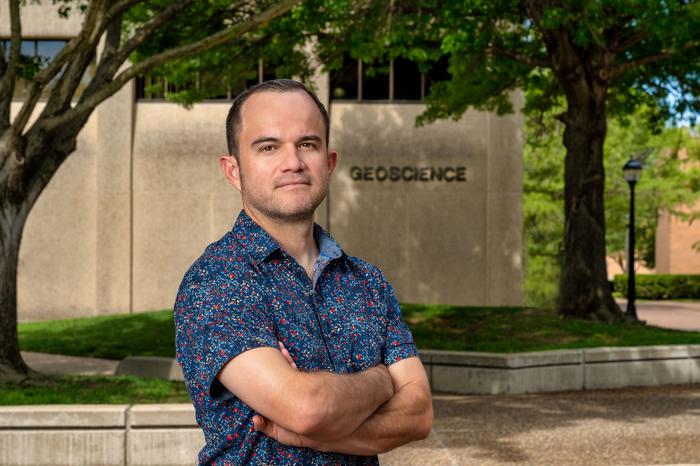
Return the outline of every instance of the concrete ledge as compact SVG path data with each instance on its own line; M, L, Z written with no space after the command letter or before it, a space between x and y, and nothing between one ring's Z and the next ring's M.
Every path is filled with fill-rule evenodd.
M689 355L692 375L691 376L691 383L695 384L700 383L700 345L693 345L689 347Z
M0 428L42 428L59 427L64 429L69 428L96 428L123 427L125 423L125 411L128 405L47 405L31 406L0 406Z
M563 350L506 354L427 350L420 353L433 391L462 394L514 394L553 391L562 391L639 386L700 383L700 345L667 345L669 346L600 348L573 350Z
M690 353L689 346L681 345L668 345L666 346L638 347L627 347L595 348L582 350L585 363L621 361L658 360L687 359Z
M191 404L150 404L146 405L134 405L129 411L129 424L132 428L155 427L177 427L182 426L186 427L197 426L194 409Z
M159 357L127 357L120 362L116 370L116 375L130 375L144 377L152 377L176 381L184 381L182 370L178 363L173 358Z
M202 432L195 421L194 410L191 404L171 404L167 405L63 405L41 406L12 406L0 408L0 465L7 466L77 466L130 466L134 465L167 466L193 465L197 463L197 454L205 442Z

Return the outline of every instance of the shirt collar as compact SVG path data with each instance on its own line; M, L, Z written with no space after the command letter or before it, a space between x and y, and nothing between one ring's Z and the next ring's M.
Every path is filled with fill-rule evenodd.
M314 224L314 235L319 249L320 255L330 260L336 259L342 256L343 252L341 248L338 244L322 227L317 224Z
M281 248L279 245L266 231L250 218L244 210L241 211L233 228L233 233L239 245L254 259L256 263L262 262L274 252Z
M237 241L257 263L263 262L274 252L281 249L279 245L264 229L251 219L245 211L242 209L233 228L233 233ZM343 251L335 240L321 227L317 224L314 224L314 235L319 248L320 256L327 258L328 261L342 257Z

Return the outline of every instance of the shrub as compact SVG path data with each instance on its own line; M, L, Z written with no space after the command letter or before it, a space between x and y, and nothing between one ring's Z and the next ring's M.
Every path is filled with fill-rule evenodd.
M700 298L700 275L696 274L643 274L635 276L636 297L644 299L654 299L658 300L669 299L679 299L683 298L687 299ZM614 290L620 293L624 296L627 296L627 290L628 278L627 274L619 274L614 277Z

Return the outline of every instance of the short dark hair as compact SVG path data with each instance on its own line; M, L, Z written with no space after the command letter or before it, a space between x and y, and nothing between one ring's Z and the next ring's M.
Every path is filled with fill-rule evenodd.
M241 109L243 104L253 93L266 91L281 92L303 91L311 97L317 106L322 116L325 128L325 139L326 145L328 145L330 129L330 124L328 112L315 94L303 84L297 81L289 79L276 79L262 82L246 89L236 96L228 113L226 121L226 130L227 142L229 154L238 158L239 149L238 144L238 132L241 122Z

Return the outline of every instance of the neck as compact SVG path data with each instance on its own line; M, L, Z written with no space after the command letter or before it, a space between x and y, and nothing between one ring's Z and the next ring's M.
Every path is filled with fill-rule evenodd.
M313 234L314 228L313 216L312 218L296 221L278 221L267 217L258 213L244 205L245 212L259 225L292 257L303 267L309 277L312 278L314 265L319 255L319 250Z

